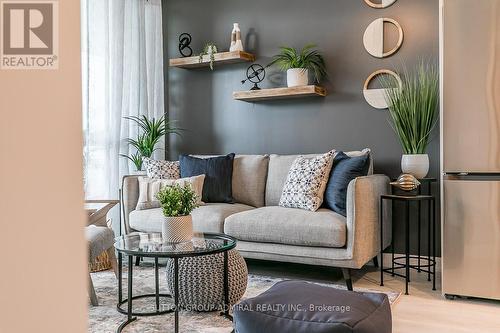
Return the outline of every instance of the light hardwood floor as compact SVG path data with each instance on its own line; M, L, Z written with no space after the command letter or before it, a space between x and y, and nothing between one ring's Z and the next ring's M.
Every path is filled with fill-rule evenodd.
M359 287L381 290L391 290L400 291L402 294L393 306L393 333L500 333L500 302L474 299L465 299L447 300L441 295L440 286L440 275L437 276L437 291L432 291L432 283L427 281L426 273L411 272L410 295L404 295L405 284L403 279L385 274L384 279L385 287L379 287L380 272L373 267L368 266L354 274L354 288ZM338 270L322 267L253 261L248 262L250 272L288 278L298 278L312 281L325 282L336 280L341 283L341 275Z

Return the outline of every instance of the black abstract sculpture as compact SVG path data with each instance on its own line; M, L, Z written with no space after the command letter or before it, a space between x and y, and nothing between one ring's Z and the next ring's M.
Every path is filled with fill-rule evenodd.
M193 51L189 45L190 45L192 39L190 34L188 33L182 33L179 37L179 50L180 54L184 57L189 57L192 55ZM189 51L184 51L187 49Z

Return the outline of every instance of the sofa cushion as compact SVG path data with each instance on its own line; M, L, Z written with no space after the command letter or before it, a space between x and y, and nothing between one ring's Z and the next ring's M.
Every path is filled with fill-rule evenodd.
M328 209L320 209L315 212L292 208L287 208L275 206L269 206L255 209L235 214L226 218L224 225L224 232L229 235L241 240L255 242L263 242L305 246L336 247L343 247L346 243L346 218Z
M223 227L224 221L229 215L249 210L254 208L248 205L240 204L210 203L197 208L192 212L193 222L193 227L194 231L203 232L223 232ZM129 223L132 229L143 232L161 232L162 228L162 222L164 218L161 208L154 208L156 209L138 210L132 211L129 216Z
M233 174L232 183L233 197L236 202L257 207L262 207L265 203L265 191L269 159L269 155L236 155L233 165Z
M265 193L269 159L269 155L236 155L233 162L232 188L233 198L235 202L253 206L256 207L261 207L265 205ZM198 158L210 158L219 156L221 155L191 155Z
M224 229L224 222L227 217L236 213L242 212L254 209L254 207L243 204L228 204L218 203L216 204L209 204L199 207L192 212L193 220L193 227L195 231L208 232L215 232L222 233Z
M298 156L313 157L320 154L296 155L280 155L272 154L269 158L269 163L265 195L265 206L278 206L283 189L288 173L292 164ZM349 157L364 155L368 150L366 149L362 151L351 151L346 153ZM368 175L373 174L373 165L372 154L370 154L370 165Z
M280 199L279 206L291 208L297 208L311 211L315 211L322 205L324 192L328 179L332 165L333 158L335 154L335 149L325 154L314 157L298 157L293 163L289 171L285 185Z
M349 184L353 179L367 175L369 166L369 153L361 156L350 157L340 151L335 157L333 161L333 165L326 188L324 197L325 205L328 208L346 217L346 207L347 189Z
M205 181L203 187L202 201L206 202L217 203L233 203L232 188L232 183L233 163L235 154L233 153L227 155L209 158L199 158L188 155L180 155L179 159L180 163L181 178L190 177L205 174Z
M312 157L317 156L317 154L305 155L279 155L274 154L270 155L267 179L266 183L265 202L265 206L278 206L286 180L291 166L297 157L302 156L308 157Z
M136 210L141 210L162 207L156 196L163 187L168 186L175 186L173 185L185 186L187 183L197 195L196 202L198 206L204 204L201 199L203 186L205 175L200 175L186 178L176 179L154 179L147 177L138 176L139 186L139 197Z
M147 157L143 157L143 161L148 178L159 179L176 179L180 178L180 166L179 161L175 161L157 160Z
M88 248L89 252L88 255L89 261L92 261L104 251L112 247L114 242L114 233L110 228L102 226L90 225L85 228L85 236L88 243Z

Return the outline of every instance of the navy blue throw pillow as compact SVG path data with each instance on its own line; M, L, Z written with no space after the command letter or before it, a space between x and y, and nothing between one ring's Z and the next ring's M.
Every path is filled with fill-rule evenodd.
M204 174L205 178L202 195L202 201L209 203L233 203L232 190L232 184L233 162L235 154L232 153L225 156L221 156L209 158L199 158L187 155L180 155L179 159L180 163L180 168L181 178L196 176Z
M326 187L324 196L325 206L341 215L346 216L346 205L347 189L350 182L357 177L366 176L368 172L370 162L368 153L362 156L350 157L343 152L338 152L333 161L332 169L330 173L330 177Z

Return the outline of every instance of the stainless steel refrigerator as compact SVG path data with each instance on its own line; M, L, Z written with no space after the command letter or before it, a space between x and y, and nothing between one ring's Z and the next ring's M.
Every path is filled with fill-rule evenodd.
M441 0L440 45L441 95L441 157L442 179L442 294L500 299L500 0Z

